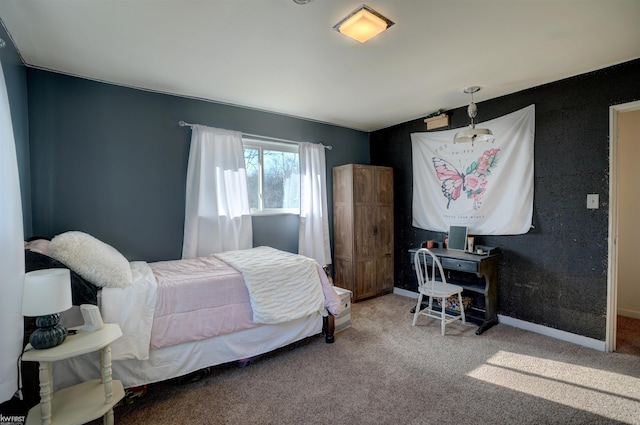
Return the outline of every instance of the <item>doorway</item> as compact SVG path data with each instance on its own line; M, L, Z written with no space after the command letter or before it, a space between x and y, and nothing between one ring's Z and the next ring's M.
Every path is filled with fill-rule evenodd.
M640 200L631 186L635 186L637 164L640 160L640 146L639 142L640 126L634 123L640 122L640 101L629 103L610 107L610 146L609 245L606 340L606 349L610 352L614 351L629 352L640 355L640 284L635 276L640 276L640 265L635 257L639 245L634 243L636 235L640 236L640 224L636 218ZM634 353L634 341L637 346Z

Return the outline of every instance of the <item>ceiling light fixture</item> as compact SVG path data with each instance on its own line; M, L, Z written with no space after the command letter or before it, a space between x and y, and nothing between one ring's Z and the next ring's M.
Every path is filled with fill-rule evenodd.
M374 37L395 24L379 13L364 4L356 9L346 17L336 24L333 29L351 38L363 43Z
M478 86L472 86L464 89L464 93L467 93L471 94L471 102L468 107L468 114L471 121L469 128L456 133L454 137L454 143L463 142L471 142L473 147L474 141L492 141L494 138L490 129L475 128L474 118L477 116L477 107L473 100L473 93L478 92L481 88Z

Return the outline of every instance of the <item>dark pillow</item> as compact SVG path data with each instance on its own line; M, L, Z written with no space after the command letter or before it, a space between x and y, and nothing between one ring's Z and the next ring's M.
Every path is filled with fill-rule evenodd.
M97 305L97 294L98 288L81 277L70 269L72 293L72 301L73 305L90 304ZM34 251L25 250L25 272L44 269L55 268L70 268L59 261L45 255Z

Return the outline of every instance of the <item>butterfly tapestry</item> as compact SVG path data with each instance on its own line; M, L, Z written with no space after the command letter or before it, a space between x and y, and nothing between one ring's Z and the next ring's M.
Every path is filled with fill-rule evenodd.
M441 186L442 192L447 201L447 209L449 209L451 201L457 200L462 192L466 192L467 198L473 199L473 209L477 211L481 204L481 200L485 192L488 181L487 178L491 173L491 169L497 165L497 156L500 150L494 148L485 151L478 159L470 164L463 173L457 170L457 168L449 162L439 157L433 157L432 159L438 179L442 182Z
M412 155L412 226L422 229L446 233L451 225L465 226L476 235L510 235L527 233L531 227L533 214L535 105L531 105L514 112L482 123L483 127L491 129L494 140L472 143L454 142L454 136L459 129L442 130L411 133Z

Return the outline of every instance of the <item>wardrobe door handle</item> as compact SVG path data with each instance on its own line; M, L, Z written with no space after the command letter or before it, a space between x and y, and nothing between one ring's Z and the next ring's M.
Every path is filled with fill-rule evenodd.
M373 231L373 236L376 236L378 231L377 225L373 225L372 227Z

